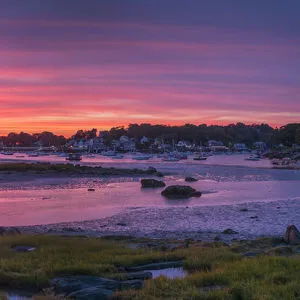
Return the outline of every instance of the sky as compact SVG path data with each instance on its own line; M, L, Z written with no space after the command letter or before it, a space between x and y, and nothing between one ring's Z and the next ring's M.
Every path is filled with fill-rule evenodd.
M0 0L0 135L15 131L38 132L46 130L69 136L78 129L98 128L102 130L132 123L145 123L178 125L188 123L199 124L203 123L225 125L236 122L253 123L269 123L272 127L300 121L300 0L184 0Z

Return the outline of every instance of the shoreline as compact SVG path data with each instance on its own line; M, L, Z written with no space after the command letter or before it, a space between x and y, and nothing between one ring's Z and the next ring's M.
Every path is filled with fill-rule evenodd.
M283 236L285 228L291 224L297 225L297 216L300 211L300 206L297 199L289 200L276 201L267 203L259 202L232 205L181 207L159 208L148 208L132 207L109 217L91 220L27 226L18 226L17 228L25 233L32 234L48 234L95 237L116 236L126 236L138 238L163 239L176 239L180 240L189 239L199 240L209 242L220 240L225 242L229 242L233 240L250 240L262 237L276 237ZM225 229L230 229L237 233L231 234L226 234L222 233ZM277 221L272 227L266 227L275 217ZM218 223L214 222L216 217L218 217ZM268 204L271 204L272 210Z
M129 168L104 167L98 166L94 166L74 165L69 163L65 164L37 163L25 163L12 162L8 163L0 163L0 180L6 179L11 176L17 181L16 175L25 177L28 179L32 179L43 177L88 177L97 177L101 176L103 177L118 176L134 176L149 175L160 177L165 176L152 167L148 167L147 169Z

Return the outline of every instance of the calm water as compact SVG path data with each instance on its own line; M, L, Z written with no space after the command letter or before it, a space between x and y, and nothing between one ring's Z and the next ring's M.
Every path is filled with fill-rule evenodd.
M248 206L263 205L260 211L266 208L276 209L280 202L296 203L293 209L297 220L298 209L297 205L300 199L300 171L270 169L268 159L257 162L244 161L245 156L241 155L228 156L224 155L211 157L206 162L182 161L176 163L148 161L134 162L128 158L121 160L114 160L106 158L89 158L81 163L94 165L128 167L139 167L146 168L150 165L155 167L160 171L168 173L164 180L167 184L185 184L184 176L195 176L200 181L188 184L203 192L202 198L193 198L181 201L168 201L160 195L161 189L142 190L140 187L139 178L113 178L109 179L93 178L35 178L35 180L9 181L2 178L0 190L0 222L2 226L46 224L52 223L91 220L108 217L119 216L126 214L126 218L132 220L131 216L154 219L158 212L164 211L164 216L168 216L170 212L182 213L182 209L188 207L198 211L214 210L219 214L220 218L213 215L214 222L222 222L228 224L221 218L226 219L225 209L237 205ZM33 158L53 161L58 159L64 162L63 158L45 156L41 158ZM182 229L192 230L191 225L181 222ZM195 220L197 213L190 218L195 224L201 221ZM199 223L202 227L212 223L210 218L204 225ZM165 227L179 227L166 222ZM94 188L96 192L87 192L90 187ZM289 216L289 221L293 220L293 216ZM286 217L283 213L282 218Z

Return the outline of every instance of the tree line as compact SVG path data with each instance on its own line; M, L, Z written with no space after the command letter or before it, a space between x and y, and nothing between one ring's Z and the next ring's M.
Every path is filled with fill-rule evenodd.
M210 140L222 141L226 145L233 143L244 143L249 146L258 141L264 142L270 146L277 144L283 144L290 147L294 144L300 144L300 123L294 123L288 124L279 128L273 128L267 124L256 124L248 125L241 123L237 123L224 126L200 124L202 125L187 124L180 126L154 125L148 124L131 124L127 127L114 127L107 131L101 132L101 136L108 145L113 140L117 140L124 135L139 141L143 136L147 137L151 140L159 139L166 143L176 142L182 140L197 144L205 144ZM10 133L6 136L0 137L0 142L7 146L31 146L37 143L42 146L63 146L70 140L61 135L56 135L50 132L45 131L41 133L31 134L23 132L19 133ZM88 140L99 136L98 130L94 128L90 130L79 130L70 138L74 140Z

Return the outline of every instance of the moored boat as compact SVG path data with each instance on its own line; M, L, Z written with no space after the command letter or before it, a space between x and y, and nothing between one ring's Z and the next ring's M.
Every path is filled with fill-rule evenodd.
M82 156L81 153L70 153L69 153L67 158L66 156L66 160L73 161L80 161L82 160Z

